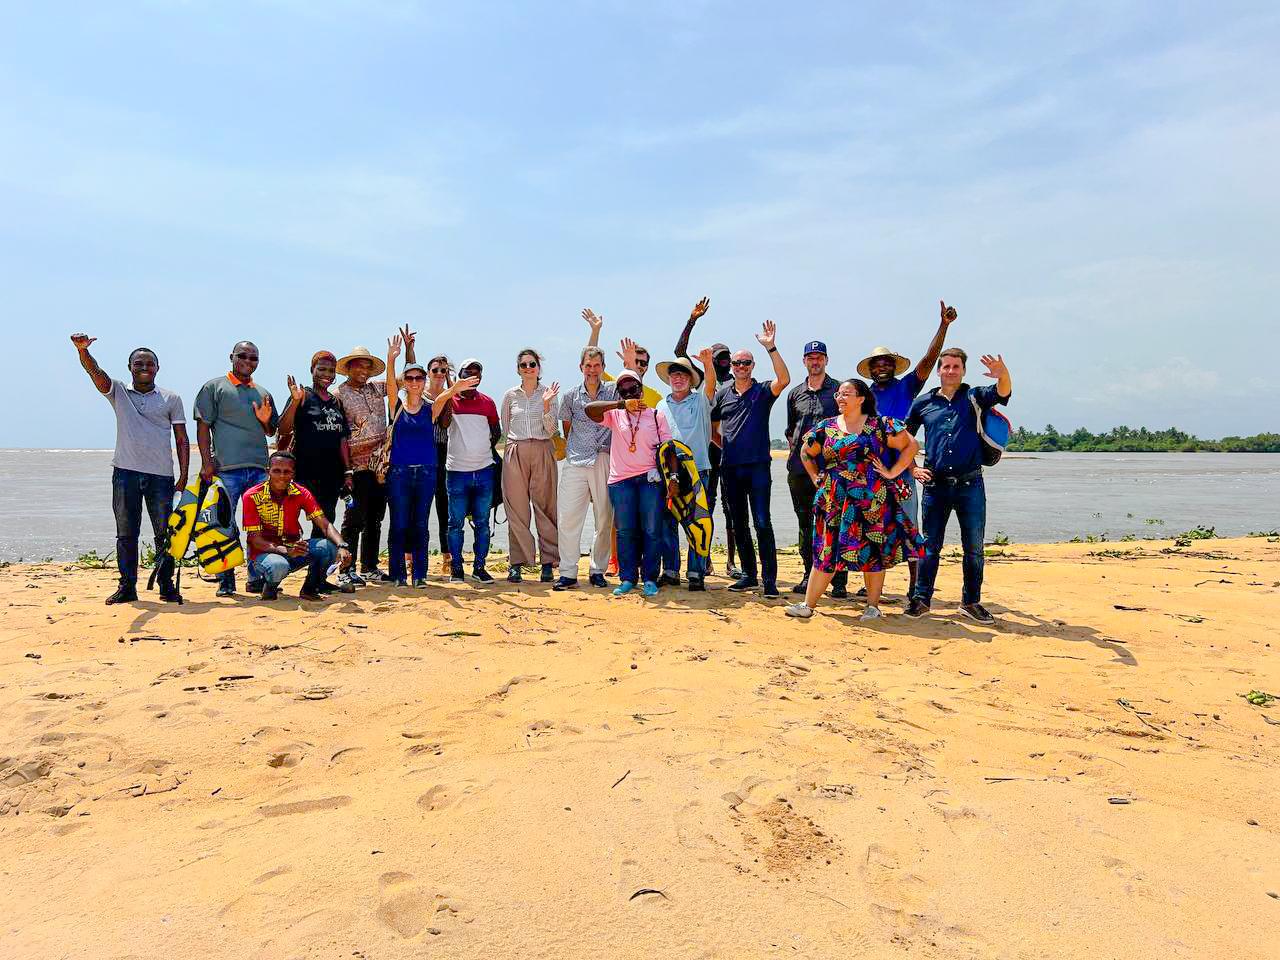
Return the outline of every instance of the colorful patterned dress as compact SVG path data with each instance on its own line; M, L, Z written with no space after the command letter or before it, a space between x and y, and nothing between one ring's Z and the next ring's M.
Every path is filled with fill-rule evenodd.
M869 416L860 432L852 435L840 428L838 418L824 419L805 435L803 444L821 444L820 481L814 500L813 566L823 572L848 571L880 572L909 557L923 557L923 539L900 504L894 482L886 480L870 462L870 458L891 459L898 453L887 446L887 437L906 429L902 420Z

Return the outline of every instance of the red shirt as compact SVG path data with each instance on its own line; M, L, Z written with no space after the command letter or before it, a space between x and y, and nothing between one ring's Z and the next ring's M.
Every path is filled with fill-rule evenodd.
M242 497L243 529L245 533L260 531L268 542L278 545L301 540L300 516L304 515L310 521L325 516L311 492L304 487L291 482L288 491L282 500L275 499L271 494L268 481L249 488ZM260 552L251 552L251 559L256 559Z

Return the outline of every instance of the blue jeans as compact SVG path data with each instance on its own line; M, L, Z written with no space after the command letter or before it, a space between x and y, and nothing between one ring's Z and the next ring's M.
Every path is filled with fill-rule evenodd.
M664 573L669 572L679 575L680 567L680 537L681 525L668 510L662 510L663 524L662 569ZM690 577L706 576L706 558L699 557L689 544L687 551L687 572Z
M608 491L613 510L616 529L619 577L622 582L636 583L638 572L645 582L657 582L665 534L663 517L665 513L662 488L658 482L651 482L642 474L609 484Z
M427 523L435 487L435 465L392 465L387 473L386 487L390 510L389 551L389 576L396 581L406 579L404 552L411 551L414 581L424 579L427 571L428 531Z
M757 579L757 560L748 525L748 506L755 529L759 549L762 579L765 586L777 585L777 562L776 547L770 514L771 474L769 462L737 465L722 465L722 478L725 502L729 510L735 534L740 565L745 575L752 579Z
M980 603L984 563L983 544L986 514L984 478L978 477L957 483L938 481L922 486L923 533L926 539L925 556L920 564L918 579L914 596L927 605L931 602L947 525L952 512L956 513L960 526L963 551L963 584L962 604Z
M325 580L329 568L335 563L337 556L337 548L329 539L316 537L308 540L308 553L301 556L287 558L276 554L263 554L252 561L249 566L250 577L254 579L265 579L269 584L278 585L292 572L308 566L307 580L313 584L319 584Z
M116 525L116 545L117 563L121 585L136 585L137 578L142 512L144 504L149 515L153 534L157 542L167 527L167 521L173 505L174 479L170 476L157 475L113 467L112 480L113 507Z
M453 571L462 571L463 557L464 521L470 515L474 528L474 570L484 570L490 543L490 515L493 493L493 471L492 466L473 471L448 471L446 480L449 508L448 542Z
M241 498L244 492L251 487L266 480L267 476L265 469L257 467L243 467L219 472L217 476L223 486L231 504L233 519L240 504ZM236 585L236 574L234 568L220 575L220 583L234 590ZM251 567L249 573L250 582L259 579Z

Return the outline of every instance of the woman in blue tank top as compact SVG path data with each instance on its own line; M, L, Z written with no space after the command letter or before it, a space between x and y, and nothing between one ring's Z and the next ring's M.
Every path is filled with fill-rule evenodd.
M386 480L388 500L390 508L389 555L389 576L396 586L408 586L405 553L412 553L413 587L426 587L428 540L427 523L436 480L436 454L433 405L424 395L427 379L427 370L419 363L407 363L401 375L406 396L400 401L395 366L401 344L398 336L389 341L386 372L388 401L392 408L390 464Z

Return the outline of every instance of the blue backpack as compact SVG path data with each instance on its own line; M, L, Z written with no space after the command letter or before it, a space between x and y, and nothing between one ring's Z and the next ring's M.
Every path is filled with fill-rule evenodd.
M1012 433L1011 423L1005 415L994 408L982 410L971 389L969 399L974 411L978 432L982 442L982 461L984 466L993 466L999 462Z

